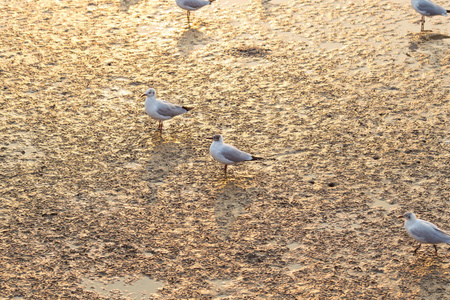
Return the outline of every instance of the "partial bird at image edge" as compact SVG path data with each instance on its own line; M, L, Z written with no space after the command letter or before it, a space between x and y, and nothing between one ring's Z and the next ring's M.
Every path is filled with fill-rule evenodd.
M407 232L414 239L419 242L419 246L413 251L417 254L417 250L421 247L422 244L433 244L435 251L436 256L437 254L437 248L436 244L445 243L450 244L450 234L442 230L432 223L424 220L417 219L413 212L408 212L403 215L397 217L406 219L404 225Z

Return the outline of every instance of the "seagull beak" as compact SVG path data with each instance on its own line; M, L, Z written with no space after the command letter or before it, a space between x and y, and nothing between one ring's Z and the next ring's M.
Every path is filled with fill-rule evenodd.
M140 96L142 97L146 97L147 95L145 93Z
M210 137L206 137L206 139L208 139L212 140L214 138Z
M399 218L403 218L405 216L401 215L399 216L397 217Z

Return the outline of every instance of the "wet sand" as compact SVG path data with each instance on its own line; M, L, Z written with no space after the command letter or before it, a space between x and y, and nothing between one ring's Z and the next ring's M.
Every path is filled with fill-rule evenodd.
M220 1L193 13L193 28L186 28L186 14L171 1L136 1L130 6L113 1L12 1L1 1L0 112L0 230L0 299L187 299L258 299L450 299L450 246L440 245L438 258L431 246L424 246L414 255L415 242L407 235L397 215L409 211L450 231L450 133L450 36L449 17L426 18L425 33L420 34L419 16L406 1L287 1ZM157 97L196 108L165 123L162 135L157 130L157 122L146 116L140 95L149 87L156 88ZM230 144L267 160L229 167L229 175L224 177L222 166L209 156L210 135L220 132ZM148 285L148 290L134 289L135 295L123 291L124 283Z

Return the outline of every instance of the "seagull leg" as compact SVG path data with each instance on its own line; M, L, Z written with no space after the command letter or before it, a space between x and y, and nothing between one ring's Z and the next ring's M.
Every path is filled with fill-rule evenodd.
M421 246L421 244L419 244L419 245L414 251L415 255L417 252L417 251Z
M426 16L422 16L421 23L421 32L423 32L424 31L425 17Z
M225 164L224 170L225 174L226 176L227 174L227 166L229 166Z
M187 10L187 16L188 26L190 29L190 12L191 11Z
M435 255L438 255L438 250L436 245L435 244L433 245L435 250Z
M158 128L160 132L162 132L162 128L163 124L161 120L160 119Z

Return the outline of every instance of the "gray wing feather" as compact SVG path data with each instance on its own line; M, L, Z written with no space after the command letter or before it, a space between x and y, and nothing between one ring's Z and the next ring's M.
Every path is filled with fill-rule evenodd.
M161 101L161 103L158 107L156 111L157 111L157 113L163 116L169 117L173 117L184 113L188 111L182 107L181 106L172 104L166 101Z
M183 2L183 5L190 8L190 9L195 10L207 5L211 3L209 1L199 0L187 0Z
M252 159L251 155L236 148L232 146L228 145L225 145L227 146L222 148L221 154L228 160L235 162L247 161Z
M411 227L410 233L421 239L423 242L428 243L450 243L450 235L435 226L434 224L424 221L424 225L428 225L426 226L416 226L412 228Z
M443 239L445 243L450 243L450 234L445 231L442 230L438 228L435 228L435 229Z
M417 4L417 9L423 14L428 16L439 15L445 15L446 11L445 9L439 6L434 4L434 3L422 1L423 2L421 2Z

